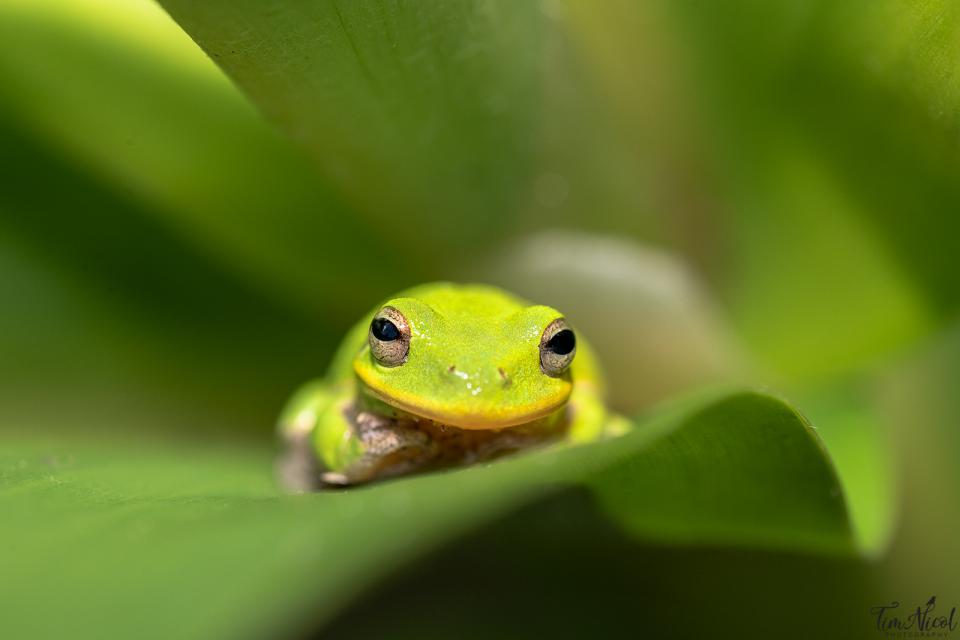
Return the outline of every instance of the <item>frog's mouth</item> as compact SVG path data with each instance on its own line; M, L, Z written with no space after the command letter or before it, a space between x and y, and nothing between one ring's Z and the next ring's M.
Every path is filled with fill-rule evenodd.
M455 405L432 402L422 399L407 398L402 394L387 394L365 383L365 389L373 398L413 416L440 424L468 430L494 430L528 424L546 417L563 408L567 402L569 394L550 397L521 406L497 407L460 407Z

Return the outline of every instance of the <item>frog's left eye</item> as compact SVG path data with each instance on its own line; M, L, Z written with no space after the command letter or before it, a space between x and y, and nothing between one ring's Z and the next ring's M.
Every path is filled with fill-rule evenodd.
M377 313L371 323L368 333L368 340L372 354L377 361L384 366L393 367L401 365L406 361L409 350L410 340L410 329L407 321L400 311L393 307L385 306Z
M558 377L566 371L572 362L576 352L576 337L564 318L559 318L546 327L542 335L540 343L540 361L543 372L552 377Z

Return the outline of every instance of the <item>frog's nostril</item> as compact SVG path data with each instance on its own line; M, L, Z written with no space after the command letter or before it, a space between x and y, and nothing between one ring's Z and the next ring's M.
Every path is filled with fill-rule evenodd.
M470 377L467 372L458 370L456 365L451 365L447 367L447 372L452 375L461 380L466 381L470 380Z
M511 382L510 378L503 368L498 367L497 370L500 377L502 381L502 386L505 388L510 386Z

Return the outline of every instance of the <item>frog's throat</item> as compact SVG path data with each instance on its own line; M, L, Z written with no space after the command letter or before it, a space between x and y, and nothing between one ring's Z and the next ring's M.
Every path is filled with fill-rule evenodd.
M441 424L469 430L492 430L528 424L551 415L565 406L570 394L565 394L528 405L520 410L494 413L488 412L461 412L435 404L423 402L403 394L387 394L372 386L360 377L359 383L364 392L386 404L409 414Z

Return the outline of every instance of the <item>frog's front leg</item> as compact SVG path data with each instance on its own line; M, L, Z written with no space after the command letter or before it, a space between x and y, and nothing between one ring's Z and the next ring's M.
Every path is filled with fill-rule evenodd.
M330 485L348 485L361 483L375 479L402 475L429 466L437 458L439 447L429 434L416 428L415 424L380 415L369 411L352 411L350 406L345 406L335 424L329 422L320 427L339 434L339 451L321 451L327 470L320 476L324 483ZM318 443L332 442L332 433L318 434Z
M630 430L630 423L624 418L609 411L596 385L589 382L584 382L577 385L572 393L568 407L571 417L571 421L568 433L568 441L573 444L577 444L595 441L600 439L622 435Z
M313 490L325 485L350 485L386 477L401 475L430 465L439 454L439 446L426 432L419 430L414 422L381 415L375 412L357 410L353 385L346 384L331 386L322 381L314 381L303 386L290 402L281 417L280 430L286 447L279 466L280 481L287 489L299 492Z
M278 429L284 450L278 461L277 470L280 482L287 490L297 492L312 491L320 486L322 469L313 447L313 438L320 416L325 414L336 399L336 395L323 380L314 380L303 385L294 395L285 407L279 420Z

